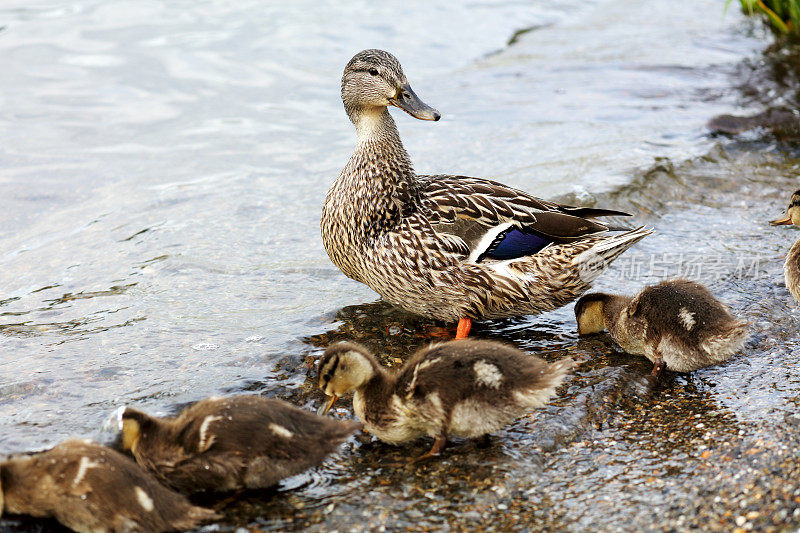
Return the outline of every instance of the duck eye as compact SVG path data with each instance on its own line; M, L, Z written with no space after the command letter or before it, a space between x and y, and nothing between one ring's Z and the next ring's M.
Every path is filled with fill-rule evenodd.
M332 379L332 375L331 373L327 373L323 375L323 379L326 381L330 381Z
M377 76L379 74L377 69L375 68L370 68L368 72L373 76Z

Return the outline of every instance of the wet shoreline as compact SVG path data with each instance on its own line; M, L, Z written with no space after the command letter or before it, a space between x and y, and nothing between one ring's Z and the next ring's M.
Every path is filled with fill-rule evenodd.
M800 525L800 437L795 413L800 392L800 315L782 283L780 248L788 249L796 232L776 235L766 222L779 209L795 182L793 159L786 154L743 151L734 142L698 159L654 169L636 192L626 191L629 205L638 205L638 221L663 227L646 252L661 253L670 238L697 238L695 245L737 253L743 248L764 257L753 281L731 273L706 281L736 313L754 323L745 351L728 364L685 375L670 373L657 385L648 379L649 362L623 353L605 335L577 339L569 307L543 316L476 324L475 336L505 340L552 361L570 355L581 364L554 403L494 435L487 450L462 440L449 447L439 462L402 469L384 465L423 452L428 441L401 447L382 445L363 435L339 455L336 467L351 474L332 480L334 494L317 499L290 490L269 503L254 501L229 509L230 520L267 530L302 527L311 530L451 529L600 530L755 530L780 531ZM320 348L338 339L353 338L377 348L387 365L397 365L417 346L431 340L418 333L431 325L378 303L344 308L334 331L308 340ZM291 400L315 406L322 398L312 382L312 357L306 359L307 379ZM730 232L727 243L717 238L718 228L702 221L723 219L730 209L747 222ZM695 232L679 226L664 229L664 221L702 211L700 225L685 221ZM758 160L762 177L736 179L734 170ZM238 512L253 507L269 518L248 522ZM741 199L740 191L757 183L765 193ZM614 266L597 288L614 289ZM352 416L347 402L336 410L338 416ZM784 389L781 394L763 393L777 386ZM711 226L712 232L704 241L700 236ZM612 201L619 191L597 201ZM642 215L649 207L660 215ZM775 178L771 174L782 169L786 174ZM659 199L646 207L645 198ZM776 373L786 381L774 383Z

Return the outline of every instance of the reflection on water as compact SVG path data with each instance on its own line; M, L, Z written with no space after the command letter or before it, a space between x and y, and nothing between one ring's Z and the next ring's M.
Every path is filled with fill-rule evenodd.
M760 112L767 94L789 94L782 60L741 64L760 44L746 35L734 9L722 19L720 2L573 0L487 3L405 2L402 7L357 1L327 5L305 2L123 2L119 0L80 0L1 6L0 153L0 453L43 448L72 435L93 435L121 402L162 414L204 396L254 391L314 408L322 398L313 381L315 360L332 340L353 339L376 351L385 365L397 368L416 349L449 333L441 325L393 309L331 266L320 243L318 224L323 195L353 149L354 133L339 103L339 77L344 64L359 48L383 47L398 55L418 93L445 115L435 126L398 116L398 126L420 172L456 172L494 177L542 196L631 210L658 230L601 278L597 288L631 293L660 277L655 269L633 267L635 257L645 266L680 247L732 266L742 257L760 260L745 276L733 269L694 273L738 313L754 323L745 354L724 366L648 382L649 362L623 353L604 335L578 340L570 307L540 316L475 324L474 336L504 340L552 361L569 356L581 363L555 402L493 436L487 447L457 440L442 460L410 469L391 466L430 447L426 440L394 448L357 435L326 466L289 480L276 490L246 495L226 507L223 530L247 523L264 530L380 528L474 526L592 529L679 523L681 510L668 502L700 501L697 485L726 492L725 475L743 459L722 460L720 449L779 429L800 398L798 312L781 281L781 259L798 232L767 227L796 187L797 154L759 132L738 141L705 136L704 123L717 113ZM0 528L23 531L50 530L52 523L3 517ZM739 79L755 79L767 92L729 88ZM723 528L736 519L708 504ZM343 401L335 416L351 416Z

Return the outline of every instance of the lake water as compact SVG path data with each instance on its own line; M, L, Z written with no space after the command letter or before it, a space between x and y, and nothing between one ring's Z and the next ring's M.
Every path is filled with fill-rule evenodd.
M427 340L414 334L425 325L380 303L370 289L347 279L327 260L317 228L324 194L350 155L356 137L338 98L341 69L356 51L374 47L394 52L419 96L444 114L440 123L426 123L397 114L398 127L419 172L488 176L545 197L631 209L659 231L635 251L647 262L682 245L729 261L757 257L757 280L725 274L707 281L736 311L755 323L749 358L670 381L662 399L689 387L710 417L733 412L742 425L781 417L796 406L800 371L780 359L797 353L797 313L781 284L781 257L797 232L766 229L764 221L786 207L795 179L796 159L756 136L743 143L710 137L703 126L714 114L750 110L736 87L745 58L757 57L766 40L733 9L723 16L723 2L635 0L451 2L409 1L400 4L243 1L222 2L87 0L68 2L4 2L0 12L0 454L44 448L71 436L93 436L114 407L127 403L161 414L211 394L256 391L314 407L321 400L308 376L310 366L330 339L353 337L401 358ZM648 371L647 363L619 355L609 342L577 340L570 307L544 316L479 324L475 334L502 339L545 356L585 355L564 399L546 409L541 422L518 423L488 452L468 448L443 469L478 461L477 478L442 470L437 478L455 501L508 506L493 481L498 475L522 493L546 485L540 505L566 509L552 527L588 527L601 515L610 528L629 511L572 516L582 497L545 478L541 453L573 455L560 464L567 481L579 473L572 447L589 433L596 413L608 415L621 407L599 401L608 390L619 392ZM363 513L396 517L399 523L441 527L455 520L483 520L456 508L424 507L440 494L413 476L388 479L378 456L411 452L377 445L359 437L325 467L287 482L279 492L231 506L224 527L253 524L266 529L358 527ZM651 271L631 280L618 268L599 286L629 292L659 277ZM615 467L585 474L583 483L598 492ZM762 304L762 291L769 291L775 305ZM34 527L7 520L5 527Z

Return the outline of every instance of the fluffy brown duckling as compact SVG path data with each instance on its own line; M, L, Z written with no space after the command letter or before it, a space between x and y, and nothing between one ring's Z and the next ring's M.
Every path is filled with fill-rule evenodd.
M489 434L518 418L547 403L574 363L569 359L550 364L535 356L499 342L480 340L456 340L421 349L396 373L382 367L365 347L351 342L339 342L328 347L318 365L318 385L332 399L319 410L326 413L340 395L354 392L353 408L366 430L385 442L397 444L427 435L435 439L432 449L420 459L436 455L444 448L448 436L473 438Z
M748 322L736 319L703 285L684 279L674 279L646 287L635 296L614 295L602 293L586 294L574 305L579 335L590 334L608 330L612 338L628 353L643 355L654 363L653 376L658 376L664 367L677 372L688 372L725 361L740 349L746 337Z
M795 300L800 304L800 239L798 239L789 251L786 259L784 268L785 280L786 285ZM782 218L771 222L772 225L791 225L800 226L800 190L797 190L793 195L785 216Z
M185 493L265 488L277 484L280 480L318 465L354 432L362 426L356 422L335 420L319 416L277 399L268 399L255 395L243 395L226 398L207 398L187 407L176 418L157 418L127 407L121 413L123 447L131 451L138 463L167 485Z
M184 496L164 487L138 465L127 457L109 448L83 440L71 440L61 444L48 451L31 455L17 456L0 463L0 511L37 517L53 517L72 530L80 532L156 532L193 529L201 523L219 517L213 511L192 505Z

